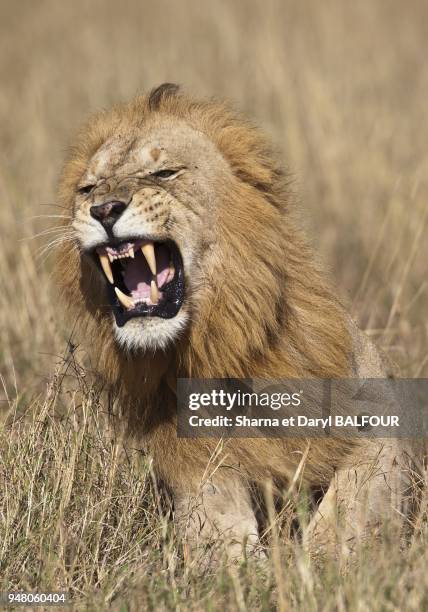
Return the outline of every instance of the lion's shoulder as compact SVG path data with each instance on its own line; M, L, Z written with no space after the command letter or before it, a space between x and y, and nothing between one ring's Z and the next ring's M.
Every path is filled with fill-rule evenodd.
M351 317L348 317L348 327L351 338L352 346L352 372L355 377L360 378L381 378L392 377L398 374L397 366L391 362L387 355L376 346L365 332L358 327Z

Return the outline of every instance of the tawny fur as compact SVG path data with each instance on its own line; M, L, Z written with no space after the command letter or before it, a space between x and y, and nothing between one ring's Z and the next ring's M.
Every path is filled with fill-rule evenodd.
M306 485L329 488L306 533L312 550L335 542L338 515L345 517L342 532L350 545L363 531L369 538L381 518L407 517L415 453L414 445L398 441L360 441L328 438L232 439L225 442L222 456L228 464L217 470L210 482L206 482L206 468L218 441L211 439L178 439L176 433L176 399L174 391L177 377L210 378L309 378L377 377L386 375L385 367L375 347L354 325L318 266L294 218L293 203L286 176L262 133L222 102L196 100L179 92L177 86L166 84L147 95L94 116L80 132L64 167L59 192L60 204L71 212L73 227L85 226L95 242L101 228L89 215L90 206L110 198L125 197L132 225L138 221L159 236L176 240L185 261L186 297L174 324L139 318L127 323L118 335L106 297L106 282L85 253L81 235L65 239L57 253L57 277L81 339L92 352L94 366L118 396L129 433L139 438L143 449L153 457L156 472L169 487L174 499L176 521L191 538L215 539L220 531L235 545L238 556L245 541L257 546L257 525L248 491L257 484L286 485L305 456L302 478ZM145 178L134 184L134 172L144 165L163 164L165 151L152 134L169 135L165 142L192 166L180 187L158 190ZM91 175L98 181L92 196L79 196L77 187ZM165 334L156 346L156 330ZM201 492L202 503L195 501Z
M92 117L77 137L64 168L59 193L61 204L73 212L75 190L91 157L105 141L120 131L138 132L151 115L183 120L195 129L204 133L221 153L233 172L234 180L222 197L216 232L221 254L215 264L210 284L202 292L189 329L177 344L164 351L153 354L127 354L117 347L111 332L111 321L98 294L94 293L93 272L73 241L66 243L59 255L58 278L63 289L65 300L79 320L78 327L90 341L91 350L98 360L96 367L121 396L123 405L128 407L129 430L135 431L137 426L144 437L145 448L153 454L158 473L172 487L198 479L214 446L213 440L178 440L175 433L175 397L167 381L182 377L334 378L349 376L351 369L351 343L342 306L320 272L311 252L294 220L287 180L264 136L225 104L214 101L201 101L166 91L162 92L154 107L145 96ZM271 477L286 479L298 465L308 442L302 439L234 440L227 445L228 455L253 482ZM304 475L308 483L327 483L351 446L351 441L312 440Z

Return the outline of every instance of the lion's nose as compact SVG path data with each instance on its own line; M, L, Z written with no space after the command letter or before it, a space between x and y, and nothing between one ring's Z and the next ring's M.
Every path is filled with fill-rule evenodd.
M111 201L103 204L92 206L90 209L90 213L92 217L100 222L106 230L111 229L126 208L126 204L122 202L118 201Z

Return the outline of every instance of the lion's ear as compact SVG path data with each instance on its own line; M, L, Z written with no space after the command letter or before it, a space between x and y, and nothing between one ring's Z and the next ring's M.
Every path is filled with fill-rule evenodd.
M157 87L153 88L149 94L148 99L148 106L150 111L154 111L158 110L162 102L166 99L176 95L179 90L179 85L172 83L163 83Z

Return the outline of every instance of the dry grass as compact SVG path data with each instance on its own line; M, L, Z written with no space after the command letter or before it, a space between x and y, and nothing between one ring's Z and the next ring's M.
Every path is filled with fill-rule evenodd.
M21 0L1 3L0 70L0 191L2 236L0 266L0 357L5 425L0 434L0 589L68 588L75 599L101 610L109 602L116 609L272 609L279 597L282 607L305 610L423 609L428 606L426 532L421 526L405 552L389 541L368 559L362 550L359 563L343 576L339 564L331 563L322 571L312 566L297 543L284 543L279 550L283 563L259 568L250 560L233 573L225 566L216 574L199 576L197 565L183 568L176 554L179 544L161 504L148 465L142 457L113 438L104 426L106 405L70 352L63 358L73 326L63 320L50 281L50 262L36 253L54 233L32 239L54 220L39 216L64 214L55 204L55 182L69 136L88 112L121 100L165 80L179 81L198 93L230 97L272 135L294 175L306 223L342 294L348 296L356 318L401 366L404 376L428 375L427 277L428 244L426 237L428 154L428 63L424 61L428 34L428 10L423 0L346 3L338 1L247 0L185 1L71 2Z

